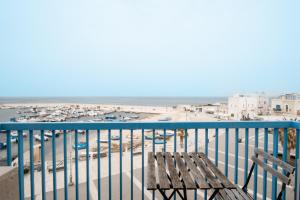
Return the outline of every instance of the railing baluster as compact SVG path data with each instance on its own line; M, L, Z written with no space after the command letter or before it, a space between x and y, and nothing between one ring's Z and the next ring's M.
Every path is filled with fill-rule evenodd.
M215 130L215 164L218 168L218 142L219 144L218 140L219 136L218 138L219 133L219 129L217 127Z
M98 184L98 193L97 191L98 196L98 200L101 200L101 167L100 158L101 160L100 153L101 153L100 150L101 147L100 146L101 142L100 144L100 131L98 128L97 133L97 168Z
M63 145L64 155L64 192L65 200L69 199L68 198L68 169L67 165L68 167L67 152L67 133L65 129L63 132L63 143L64 147ZM70 165L72 164L71 162Z
M52 130L52 164L53 170L52 168L53 175L52 173L53 177L53 199L55 200L57 199L56 186L56 143L55 138L56 140L55 130Z
M122 156L123 152L122 137L122 129L120 129L119 132L119 144L120 152L119 150L120 156L120 168L119 166L120 170L119 168L120 172L119 170L120 174L120 181L119 179L120 183L119 184L121 185L119 186L120 188L119 195L120 193L120 200L122 200L122 196L123 192L121 191L123 191L122 184L123 183L122 178Z
M23 158L24 154L23 143L23 131L18 131L18 167L19 185L19 199L22 200L24 199L24 162Z
M208 134L208 130L206 127L205 132L205 153L208 158L208 147L209 141ZM204 199L207 200L207 192L205 189L204 194Z
M258 199L257 198L257 175L258 171L257 169L257 165L255 165L254 170L254 181L253 196L254 200ZM258 144L259 130L257 127L255 130L255 148L258 148Z
M144 129L142 129L142 200L144 200Z
M164 148L164 152L166 152L166 129L164 129L164 143L163 144Z
M278 128L276 128L274 129L273 142L273 156L277 158L278 156ZM272 177L272 199L275 200L277 196L277 177L273 176ZM277 170L277 166L274 162L273 165L272 165L275 170Z
M234 183L237 184L238 184L238 164L239 148L239 130L237 127L235 130L235 162L234 166L235 164L234 169Z
M153 129L152 132L152 150L155 154L155 129ZM152 199L154 200L155 198L155 190L153 190L152 193Z
M34 156L33 147L34 143L33 138L33 132L31 129L29 132L29 142L30 158L30 177L31 193L31 200L34 200L35 198L35 190L34 185L35 187L34 180Z
M89 130L86 130L86 199L89 200L90 196L90 188L89 173L89 156L90 158L89 151Z
M79 200L79 174L78 169L79 171L78 166L78 130L75 130L75 149L74 147L75 151L75 183L76 181L75 186L75 188L76 200Z
M299 136L300 132L300 129L296 129L296 143L295 156L296 164L295 168L296 166L295 173L295 185L294 190L295 194L297 193L297 189L300 190L299 187L298 175L299 171L298 172L299 165L298 167L299 154L300 148L299 150L300 144L300 134ZM295 199L297 198L295 195Z
M283 156L282 154L283 158L283 161L286 162L287 162L287 148L288 140L287 142L288 138L288 129L286 128L284 128L284 135L283 150ZM285 200L286 198L286 194L284 190L282 194L282 199ZM286 173L284 169L282 171L283 175L284 174Z
M46 190L45 186L46 188L45 181L45 144L44 140L45 138L44 134L44 130L41 130L41 166L42 182L42 199L45 200L46 198Z
M266 200L267 196L267 172L265 169L263 172L263 200ZM264 151L267 152L268 152L268 128L265 128L264 131ZM266 164L267 163L267 159L264 159L264 163Z
M195 129L195 152L198 152L198 129ZM194 199L197 200L197 190L195 190L194 193Z
M177 150L177 133L175 128L174 130L174 145L173 143L174 147L173 145L174 151L175 153Z
M109 200L113 199L112 198L112 186L111 171L111 131L109 128L108 133L108 162L109 178Z
M184 131L184 135L185 143L184 141L185 145L184 143L185 147L184 145L184 151L187 152L188 144L188 132L186 128Z
M228 145L229 141L228 142L229 138L229 130L230 129L226 128L225 133L225 166L224 173L225 171L225 176L228 177L228 155L229 147L228 148L229 143Z
M248 157L249 153L248 155L249 145L249 128L246 128L245 131L245 152L244 167L244 184L246 184L248 173Z
M11 152L11 131L9 130L7 130L6 136L7 152L7 165L10 166L11 166L12 161Z
M176 152L177 150L177 136L176 129L172 130L174 131L174 138L173 151ZM176 200L176 195L174 195L173 199ZM174 160L174 165L176 168L176 163Z
M130 156L131 158L131 167L130 165L131 169L131 173L130 176L131 174L130 181L130 186L131 184L130 188L131 200L133 200L133 129L131 129L130 132L131 148Z

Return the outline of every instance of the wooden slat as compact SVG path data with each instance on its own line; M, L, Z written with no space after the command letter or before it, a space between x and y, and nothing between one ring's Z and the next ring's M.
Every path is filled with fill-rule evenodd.
M159 185L160 189L170 189L170 186L167 173L166 170L164 161L163 156L161 152L158 152L156 155L158 169L158 173Z
M206 169L206 167L203 162L201 159L200 161L200 159L196 153L191 153L192 157L197 165L200 169L203 174L207 179L210 184L211 184L213 188L223 188L223 187L213 175L210 171Z
M219 190L220 195L221 195L224 200L230 200L230 196L228 195L227 194L222 188L221 190Z
M156 190L157 188L155 172L155 162L154 153L150 152L148 154L148 171L147 175L148 173L147 184L147 189L150 190Z
M193 161L191 160L189 155L186 153L182 153L184 159L187 165L190 170L190 171L194 177L197 182L200 189L210 189L210 187L208 183L206 182L204 178L200 172L197 168Z
M251 199L241 188L237 187L236 188L239 193L241 197L242 196L243 199L247 200L251 200Z
M254 153L262 156L266 159L271 161L284 169L290 173L293 173L295 169L294 167L287 163L273 156L261 149L255 148L254 152L256 152Z
M213 161L210 161L204 153L199 153L199 155L204 162L205 162L208 167L209 165L210 170L216 175L221 182L226 188L231 189L235 188L235 185L229 181L227 177L211 162Z
M239 193L237 189L230 189L230 190L235 196L238 200L243 199L243 198ZM238 187L238 186L237 185L237 187Z
M286 176L285 176L278 171L277 171L268 165L266 164L261 160L254 156L251 157L253 158L251 158L253 162L254 162L260 166L265 170L272 174L272 175L276 177L286 184L289 185L290 181L290 179Z
M218 193L217 195L216 193L215 199L218 200L223 200L222 196Z
M239 200L238 197L237 199L233 192L229 189L224 189L224 190L226 193L230 198L230 199L235 200Z
M183 189L183 186L181 182L176 169L174 165L173 158L172 160L172 155L168 152L167 151L164 155L167 163L167 165L169 172L172 185L173 188L176 189Z
M180 171L182 179L183 179L185 186L188 189L197 189L196 185L192 179L188 171L183 162L179 153L175 152L174 155L174 157L176 161L176 163Z

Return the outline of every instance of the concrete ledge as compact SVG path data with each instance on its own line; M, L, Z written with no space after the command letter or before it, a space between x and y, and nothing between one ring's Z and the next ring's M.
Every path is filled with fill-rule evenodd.
M14 200L19 199L18 173L18 169L17 167L3 166L5 167L0 167L0 189L1 199L10 200Z

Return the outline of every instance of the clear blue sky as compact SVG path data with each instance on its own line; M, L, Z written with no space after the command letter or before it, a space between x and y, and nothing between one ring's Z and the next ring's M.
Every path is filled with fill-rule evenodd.
M270 94L285 92L299 92L300 88L300 5L299 1L265 0L110 0L78 0L24 1L2 0L0 4L0 96L224 96L239 92L247 92L264 91Z

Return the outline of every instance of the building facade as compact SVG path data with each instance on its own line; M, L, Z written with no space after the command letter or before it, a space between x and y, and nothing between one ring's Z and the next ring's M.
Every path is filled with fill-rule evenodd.
M228 113L233 119L238 120L249 120L254 118L260 115L265 115L269 113L269 99L263 94L247 95L243 95L237 94L233 96L228 98Z
M300 93L290 93L292 94L288 94L282 95L277 98L272 99L271 104L271 108L274 113L282 113L296 115L300 115Z

